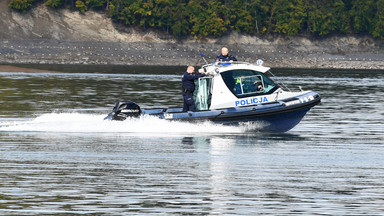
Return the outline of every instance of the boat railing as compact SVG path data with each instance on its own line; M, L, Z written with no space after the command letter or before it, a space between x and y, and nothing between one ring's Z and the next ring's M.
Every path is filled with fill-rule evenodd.
M270 71L272 70L268 70L268 73L272 75L271 76L270 78L272 78L274 82L275 82L281 87L291 92L290 88L282 82L277 79L274 79L277 77Z
M202 66L202 68L212 66L219 66L223 67L231 65L242 64L252 65L252 63L240 61L216 61L218 62L214 62L210 64L206 64ZM254 65L256 65L255 63Z
M202 66L201 67L199 70L200 73L205 73L213 75L216 73L219 73L220 68L224 68L233 65L245 65L257 67L255 70L263 73L267 72L270 68L268 67L262 66L262 61L257 63L253 63L240 61L217 61L219 62L214 62L210 64L206 64Z

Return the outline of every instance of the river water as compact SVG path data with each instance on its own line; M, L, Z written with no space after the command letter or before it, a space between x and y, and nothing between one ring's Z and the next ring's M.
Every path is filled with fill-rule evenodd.
M278 134L260 133L257 127L246 125L234 127L218 125L207 122L193 123L171 122L150 118L120 122L102 121L117 99L130 99L145 107L181 106L180 77L185 68L173 67L49 66L60 73L0 73L0 215L216 215L384 215L384 209L384 93L384 71L274 69L274 74L292 89L314 90L322 95L322 102L310 111L298 126L286 133Z

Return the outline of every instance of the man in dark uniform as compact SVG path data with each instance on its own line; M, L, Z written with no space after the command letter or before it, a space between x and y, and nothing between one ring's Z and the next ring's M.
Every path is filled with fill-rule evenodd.
M216 61L224 61L222 62L227 61L237 61L237 59L233 56L228 54L228 49L225 47L223 47L221 51L221 54L220 55L216 57Z
M182 87L184 103L183 110L184 112L189 111L195 111L195 104L193 98L193 93L195 89L195 85L194 80L200 78L198 77L203 77L206 75L204 74L199 74L201 73L196 74L192 74L194 73L194 68L193 66L189 66L188 65L186 73L185 71L182 78Z

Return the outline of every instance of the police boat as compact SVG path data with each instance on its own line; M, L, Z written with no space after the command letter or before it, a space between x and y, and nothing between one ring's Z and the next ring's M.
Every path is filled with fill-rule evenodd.
M105 119L108 120L124 120L128 118L139 118L146 115L155 116L161 119L169 120L188 121L211 121L216 123L236 125L248 122L258 122L263 124L261 131L276 132L285 132L295 127L309 110L320 102L321 98L318 93L311 91L292 91L283 84L274 80L269 67L262 66L262 61L258 59L257 64L253 64L245 62L216 62L212 64L203 65L198 72L208 74L195 81L196 87L194 93L194 98L196 111L191 111L183 112L181 108L152 108L146 109L142 108L137 104L128 100L120 100L116 102L112 111Z

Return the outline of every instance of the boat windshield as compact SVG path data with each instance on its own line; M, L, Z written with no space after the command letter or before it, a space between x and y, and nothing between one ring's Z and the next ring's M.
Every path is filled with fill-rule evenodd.
M232 70L221 73L222 78L227 86L232 92L235 95L240 98L258 95L270 94L278 88L278 85L275 83L264 74L263 73L251 70Z
M196 87L194 93L194 99L196 110L208 110L210 106L211 102L211 97L212 93L211 92L212 78L210 77L202 77L195 81L195 85Z

